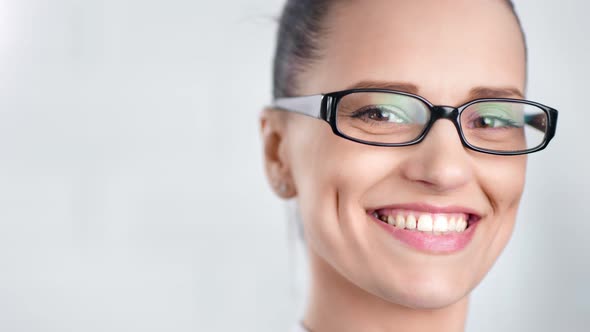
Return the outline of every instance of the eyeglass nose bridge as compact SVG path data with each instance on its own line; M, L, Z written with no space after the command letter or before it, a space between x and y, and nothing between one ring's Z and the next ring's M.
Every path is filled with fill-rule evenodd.
M454 123L455 126L460 133L459 123L458 122L459 114L460 110L458 108L451 106L440 105L436 105L431 107L431 117L429 127L432 127L437 120L442 119L447 119Z
M431 107L432 116L432 120L434 121L440 119L448 119L453 120L457 118L459 112L458 108L450 106L440 105L436 105Z
M459 120L459 115L460 111L457 107L442 105L435 105L430 107L431 111L431 117L429 122L420 140L424 139L437 120L442 119L447 119L453 123L457 131L457 133L463 145L466 145L466 143L460 128Z

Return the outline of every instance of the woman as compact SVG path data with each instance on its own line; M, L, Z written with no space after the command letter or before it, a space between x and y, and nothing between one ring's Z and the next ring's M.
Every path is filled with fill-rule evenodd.
M558 111L541 104L524 100L526 77L526 47L520 25L511 3L504 0L460 1L361 1L289 0L281 17L274 71L274 105L260 114L266 169L270 183L280 197L297 200L309 257L311 280L309 302L300 328L309 331L464 331L469 294L489 270L510 238L524 184L527 154L544 149L554 134Z

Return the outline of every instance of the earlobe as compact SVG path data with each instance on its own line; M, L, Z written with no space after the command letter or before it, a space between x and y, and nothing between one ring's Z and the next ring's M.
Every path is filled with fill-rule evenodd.
M260 119L260 129L263 146L263 152L266 175L275 193L282 198L287 199L296 196L296 190L291 175L290 167L285 149L286 139L286 127L284 121L280 116L284 115L270 109L266 109L261 112Z

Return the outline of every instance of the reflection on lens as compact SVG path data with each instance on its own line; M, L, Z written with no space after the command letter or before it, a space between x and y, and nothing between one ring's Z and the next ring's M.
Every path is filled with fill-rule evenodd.
M405 143L415 140L423 131L430 118L430 112L428 106L419 99L401 94L373 92L359 92L346 95L339 102L337 108L337 128L343 135L368 142L387 143Z
M542 144L545 138L546 132L547 114L541 109L532 105L516 102L493 102L489 101L476 103L467 107L462 113L460 119L461 125L465 139L472 145L479 148L496 151L521 151L535 148Z

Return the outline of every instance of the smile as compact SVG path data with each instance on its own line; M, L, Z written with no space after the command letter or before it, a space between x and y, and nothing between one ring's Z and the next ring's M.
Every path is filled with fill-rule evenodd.
M451 253L463 249L471 240L481 216L477 213L471 210L459 207L439 208L433 206L421 204L407 205L367 210L367 214L383 228L395 238L415 249L426 252L437 253Z
M372 213L374 217L382 221L398 228L409 230L432 233L436 235L452 232L461 232L465 231L469 224L471 218L469 214L460 213L446 214L435 214L416 211L390 210L379 210Z

